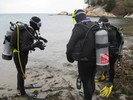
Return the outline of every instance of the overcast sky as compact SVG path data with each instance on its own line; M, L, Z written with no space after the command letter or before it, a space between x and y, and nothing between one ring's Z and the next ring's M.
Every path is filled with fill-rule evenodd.
M0 13L58 13L62 11L72 12L76 9L80 9L78 8L82 9L86 7L85 3L84 5L84 0L0 0Z

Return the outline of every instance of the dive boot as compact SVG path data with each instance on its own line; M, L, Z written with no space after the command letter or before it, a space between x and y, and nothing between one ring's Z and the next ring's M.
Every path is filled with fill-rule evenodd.
M100 90L100 97L107 98L109 97L111 93L113 88L113 84L110 82Z
M102 82L106 80L106 77L103 73L100 78L96 79L95 78L95 82Z

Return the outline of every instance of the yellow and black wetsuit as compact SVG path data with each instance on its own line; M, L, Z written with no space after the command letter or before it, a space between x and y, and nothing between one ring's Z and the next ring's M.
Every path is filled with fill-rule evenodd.
M34 49L33 45L34 39L31 35L33 35L34 37L35 33L31 28L27 27L26 28L26 29L22 27L19 27L19 37L17 36L17 34L18 36L17 29L15 30L11 40L11 44L14 48L13 53L14 62L16 66L17 72L18 72L17 75L17 89L20 90L21 95L25 95L26 94L24 86L24 76L26 65L28 61L28 58L29 50L33 50ZM17 44L17 39L18 37L19 39L19 51L17 46L18 42ZM19 60L19 56L21 61L22 66L22 70L21 67L20 62ZM28 30L30 33L30 34L26 31Z

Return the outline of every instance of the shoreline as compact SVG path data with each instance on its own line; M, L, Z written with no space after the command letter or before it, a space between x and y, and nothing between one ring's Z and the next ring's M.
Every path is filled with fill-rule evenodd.
M114 18L112 17L120 18L133 19L133 12L132 14L128 14L122 17L123 16L116 16L115 14L104 11L106 10L102 8L104 7L100 6L95 6L93 7L91 6L82 10L86 11L85 12L87 16L93 17L97 17L104 16L110 17ZM73 13L69 13L66 11L62 11L56 15L67 15L71 16L72 14Z

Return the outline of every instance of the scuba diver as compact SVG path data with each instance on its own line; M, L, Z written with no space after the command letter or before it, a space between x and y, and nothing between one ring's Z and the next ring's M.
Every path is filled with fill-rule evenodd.
M14 26L14 31L12 36L11 39L11 45L13 48L13 56L14 62L16 66L17 72L18 72L17 75L17 90L19 90L22 96L26 96L27 95L25 89L24 85L24 81L27 76L25 73L26 65L28 61L28 57L29 51L33 50L34 52L35 50L35 48L39 48L40 50L44 50L45 48L44 42L45 43L47 43L47 40L43 38L38 36L38 33L40 29L42 22L41 24L41 19L39 17L35 16L33 16L30 20L29 22L30 26L21 22L16 22L16 24L14 24L15 28ZM36 40L35 44L34 41L34 40ZM11 23L12 24L13 26L13 23Z
M122 47L124 43L123 36L122 32L121 34L119 30L120 29L118 29L114 26L110 24L107 17L103 16L99 19L98 23L102 23L103 27L102 25L103 29L105 29L108 33L109 49L109 73L107 71L103 72L103 73L99 79L98 80L98 81L102 81L106 80L107 74L108 73L109 75L109 79L106 86L101 89L100 94L101 97L107 97L111 94L113 87L114 78L115 74L115 64L118 59L122 58Z
M93 48L95 44L94 34L93 33L91 29L94 25L95 23L89 20L91 19L87 18L85 12L81 9L79 9L75 11L72 17L75 18L76 22L76 23L72 31L72 34L69 41L67 45L66 56L68 61L72 63L75 61L78 61L78 71L80 79L83 84L84 100L92 100L92 96L94 92L95 88L95 80L94 80L96 69L96 65L95 52L95 48ZM84 53L83 55L75 52L78 51L80 52L80 46L81 42L83 42L85 37L87 33L91 35L89 36L91 36L89 40L90 40L91 45L87 46L88 45L86 42L83 52ZM87 55L87 59L83 56ZM88 33L88 30L90 30L90 32ZM88 50L89 48L89 52Z

